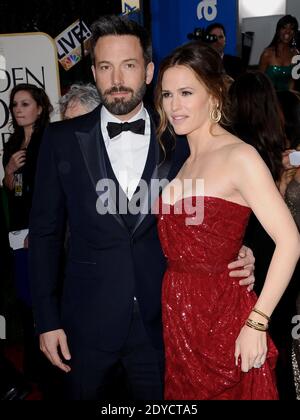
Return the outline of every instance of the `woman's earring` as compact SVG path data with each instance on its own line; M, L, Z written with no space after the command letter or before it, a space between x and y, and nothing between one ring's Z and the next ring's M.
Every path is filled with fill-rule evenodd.
M215 106L211 109L210 114L210 120L214 123L219 123L221 119L222 115L220 110L218 106Z

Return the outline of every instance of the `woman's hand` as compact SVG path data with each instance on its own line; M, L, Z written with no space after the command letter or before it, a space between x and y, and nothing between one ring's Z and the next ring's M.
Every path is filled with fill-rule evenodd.
M241 357L241 368L242 372L248 372L252 368L260 368L264 363L266 359L267 353L267 341L266 332L259 331L245 325L241 330L239 335L236 341L235 348L235 359L236 365L238 365L239 357Z
M5 172L7 172L7 175L13 175L17 170L23 166L24 166L26 159L26 150L20 150L12 155L8 163L5 168Z
M279 182L279 190L282 196L284 197L286 192L287 187L289 184L294 178L297 171L296 167L291 169L288 169L283 171L281 178Z
M297 151L293 149L286 149L282 154L282 163L283 167L285 170L292 169L296 169L296 167L292 165L291 164L289 159L289 155L293 152Z

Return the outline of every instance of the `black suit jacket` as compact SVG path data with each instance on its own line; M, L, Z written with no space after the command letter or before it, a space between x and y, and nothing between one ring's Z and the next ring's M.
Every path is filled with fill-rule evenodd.
M156 226L156 216L152 214L139 214L133 229L129 231L119 213L100 215L96 210L97 199L102 201L107 194L97 195L96 188L98 181L107 177L107 170L104 157L105 146L100 129L100 106L91 113L71 120L51 124L46 131L42 142L36 176L36 180L32 211L30 218L30 274L32 282L32 295L37 331L41 333L61 328L65 329L71 347L91 346L110 351L119 349L127 336L133 308L133 296L137 296L145 327L154 345L158 348L162 348L161 309L161 287L165 266L165 259L161 249ZM152 179L174 177L188 154L186 141L182 140L178 147L161 162L161 152L155 137L155 128L152 122L150 147L155 148L155 162ZM66 215L69 223L70 239L62 297L60 300L57 292L60 275L60 257L64 236Z

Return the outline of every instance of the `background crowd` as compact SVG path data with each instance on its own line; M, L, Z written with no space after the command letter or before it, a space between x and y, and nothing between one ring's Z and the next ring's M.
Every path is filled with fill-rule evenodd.
M12 89L10 96L11 134L5 146L3 160L5 175L1 189L0 212L1 230L0 279L0 313L5 314L9 326L8 339L0 342L0 371L6 373L0 376L0 399L20 399L32 397L35 390L38 399L60 399L60 374L46 363L39 351L32 313L27 261L28 237L25 231L23 248L12 251L8 241L8 232L27 229L32 202L38 154L44 130L49 123L53 108L44 90L30 84L19 84ZM215 23L207 28L207 33L215 36L215 40L210 44L222 57L226 83L229 114L225 124L227 129L257 150L267 166L300 231L300 168L290 165L289 154L293 151L300 150L300 95L297 82L292 77L293 66L292 61L293 56L299 54L297 42L298 36L298 23L295 17L288 15L279 20L271 43L262 53L258 69L248 69L240 58L224 54L226 42L226 30L221 23ZM279 351L279 357L276 374L280 398L289 400L300 399L300 340L291 336L293 315L300 314L300 288L299 284L300 268L298 264L292 280L272 318L270 333ZM66 92L59 100L61 119L70 119L90 112L101 103L96 87L91 83L82 83L79 79L76 84L64 87ZM274 245L256 218L252 215L246 233L247 245L252 249L256 259L255 287L257 294L261 290L274 250ZM116 381L114 393L124 396L122 386L118 387ZM118 385L123 383L123 372L120 368ZM67 251L68 228L66 227L65 247ZM63 281L64 262L62 257L61 276Z

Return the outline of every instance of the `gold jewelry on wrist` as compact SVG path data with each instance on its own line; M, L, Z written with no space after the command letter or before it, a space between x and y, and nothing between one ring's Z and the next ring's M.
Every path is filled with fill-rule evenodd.
M252 312L254 312L260 315L265 318L269 323L271 319L271 318L261 311L254 307L252 310Z
M261 331L263 332L268 330L268 324L263 324L255 321L249 318L248 318L246 322L245 321L245 325L256 330Z

